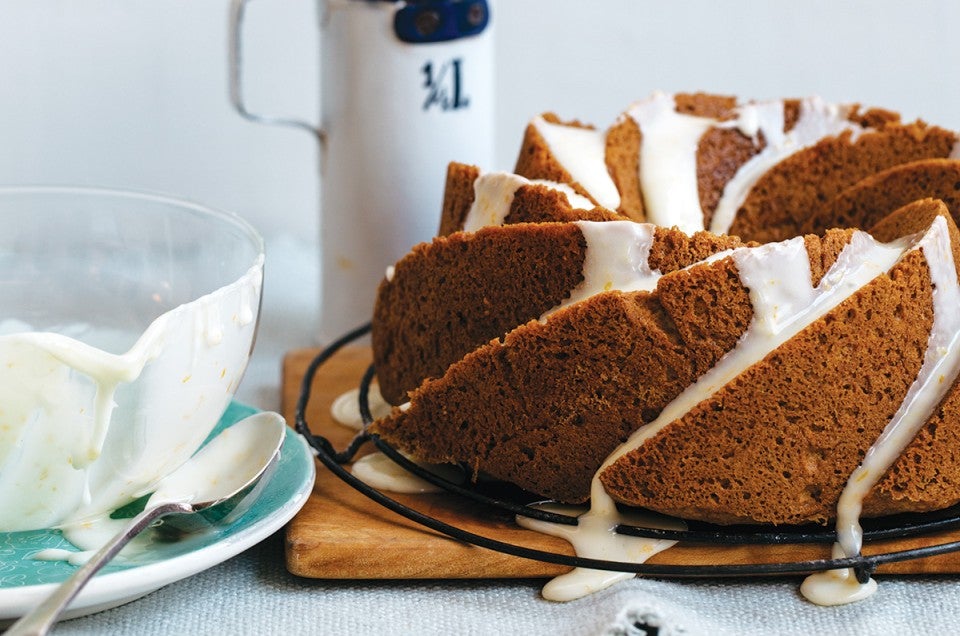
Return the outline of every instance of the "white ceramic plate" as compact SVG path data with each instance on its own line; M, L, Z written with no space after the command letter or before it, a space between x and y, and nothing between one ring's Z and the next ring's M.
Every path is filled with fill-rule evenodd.
M108 566L90 581L65 614L65 618L81 616L127 603L171 583L203 571L236 555L278 531L295 515L307 500L314 482L314 460L304 440L292 430L288 429L276 471L255 504L235 522L183 537L168 543L157 543L145 554L130 562ZM76 569L67 563L34 560L30 556L41 549L61 547L75 549L56 531L38 531L0 534L0 626L8 624L36 605ZM227 409L214 434L256 411L251 408L234 402Z

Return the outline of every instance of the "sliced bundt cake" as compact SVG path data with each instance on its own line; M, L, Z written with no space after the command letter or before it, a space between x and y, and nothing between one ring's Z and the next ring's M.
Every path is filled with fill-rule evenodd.
M930 259L947 258L952 268L959 236L943 203L926 200L909 206L877 228L885 244L860 231L838 230L764 246L736 248L730 254L661 276L654 292L602 292L553 313L546 321L531 321L471 352L413 392L409 406L376 423L374 430L389 441L427 461L454 461L560 501L585 501L595 472L623 441L642 426L650 438L618 455L602 474L603 485L616 500L690 518L726 523L744 521L783 523L834 518L840 490L906 398L924 363L934 317ZM960 431L960 419L954 409L956 377L944 377L944 392L921 422L925 426L870 494L867 514L941 507L960 500L960 455L930 439L955 440ZM927 237L937 233L947 237L948 254L932 255Z

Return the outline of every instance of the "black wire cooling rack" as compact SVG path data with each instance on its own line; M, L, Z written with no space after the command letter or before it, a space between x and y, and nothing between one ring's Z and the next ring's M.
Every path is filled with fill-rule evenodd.
M311 362L305 371L295 411L295 427L306 439L323 465L343 481L377 503L419 524L455 539L510 555L559 565L642 574L659 577L717 577L780 574L802 574L831 569L852 568L861 582L866 582L879 565L934 556L960 550L960 541L937 543L920 547L844 558L749 564L643 564L585 558L541 550L506 542L465 530L413 509L360 480L344 467L365 444L371 444L407 471L449 492L501 512L567 525L577 525L577 517L547 511L530 505L534 502L516 493L505 496L476 485L455 482L437 475L412 462L376 435L366 432L366 426L373 421L368 402L368 390L376 372L371 365L359 381L359 407L365 428L340 452L325 437L311 433L306 417L312 387L318 370L346 345L368 335L371 324L365 324L346 334L322 350ZM781 526L772 530L767 526L720 526L690 521L688 530L676 531L621 525L615 529L621 534L705 545L729 546L756 545L832 544L836 539L834 530L816 526ZM864 520L864 543L929 535L960 527L960 504L938 512L900 515Z

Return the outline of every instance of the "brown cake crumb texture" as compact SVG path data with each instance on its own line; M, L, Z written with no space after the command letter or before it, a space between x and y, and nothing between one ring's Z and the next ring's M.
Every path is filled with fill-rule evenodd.
M415 387L425 378L441 374L448 365L479 345L508 331L560 303L581 280L586 243L580 230L573 224L492 226L475 233L456 233L419 246L396 264L392 281L384 280L380 286L374 312L372 340L380 390L387 402L398 404L406 401L406 392ZM552 263L548 270L543 263Z
M448 164L438 236L445 236L462 229L469 211L475 199L474 184L481 174L480 167L454 162Z
M607 132L605 140L605 155L608 171L620 195L620 205L618 212L624 216L638 222L645 222L647 218L639 181L639 156L642 136L638 124L630 117L623 115Z
M533 320L507 334L503 341L492 341L453 364L441 378L425 382L412 395L411 406L376 424L376 432L425 460L464 462L481 471L560 501L584 501L588 495L590 479L605 457L638 426L653 419L662 408L736 343L753 317L748 291L744 288L730 258L664 275L655 293L603 293L555 313L545 324Z
M518 325L538 317L561 303L582 280L586 242L578 225L567 223L517 224L486 228L474 233L456 233L420 246L395 265L393 279L381 282L374 312L372 341L380 391L391 404L405 403L407 392L417 387L425 378L440 376L449 365L491 339L499 338ZM692 238L676 230L657 228L651 250L651 265L665 272L680 269L720 251L740 246L739 238L699 233Z
M931 284L923 255L919 250L911 252L886 275L881 276L680 419L605 471L601 481L617 500L642 507L656 499L655 509L669 514L724 523L752 520L779 523L828 520L834 513L839 494L851 474L900 405L921 365L933 317ZM945 424L940 413L958 398L956 386L939 410L869 498L865 513L874 515L948 505L958 501L960 468L955 450L936 447L928 440L945 426L955 437L960 423ZM919 229L917 222L901 218L887 221L886 238L894 238L895 227L909 235ZM916 215L918 205L950 219L944 205L928 200L899 213L904 216ZM930 484L945 484L936 494L927 490ZM914 482L904 478L903 470L915 478L926 473ZM950 220L952 237L957 240L956 228Z
M960 220L960 159L927 159L898 165L861 180L840 193L807 221L806 229L810 232L821 232L829 227L851 227L868 229L882 219L889 208L903 206L910 202L929 197L940 199L947 205L955 220Z
M855 141L849 132L823 140L812 147L788 157L777 164L760 178L739 210L729 232L747 239L762 242L780 241L796 235L808 224L808 219L820 216L822 208L843 190L868 177L896 165L929 158L947 157L958 140L955 133L919 122L906 125L889 125L879 131L862 133Z

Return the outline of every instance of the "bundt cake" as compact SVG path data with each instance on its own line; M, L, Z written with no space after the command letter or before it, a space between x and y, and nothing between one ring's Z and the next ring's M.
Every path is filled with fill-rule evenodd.
M667 418L665 428L604 470L601 480L616 500L682 517L725 523L823 521L835 517L837 500L845 482L902 402L920 369L934 317L932 289L924 239L935 232L948 233L948 244L956 251L957 231L943 204L929 200L906 207L882 231L908 237L881 244L862 231L838 230L757 247L742 247L719 259L663 275L652 292L602 292L554 313L547 322L531 321L476 349L412 393L410 403L374 425L380 435L428 462L465 462L475 469L558 501L576 502L588 499L591 480L606 457L639 426ZM866 501L867 515L943 507L960 501L960 445L942 442L960 440L960 421L948 406L958 398L951 379L949 396L928 424ZM783 340L754 347L745 334L772 331ZM730 366L740 348L754 351L738 365ZM913 233L918 216L928 221L926 232ZM787 280L797 284L778 292ZM783 337L785 323L792 336Z
M817 99L745 103L715 95L658 95L632 106L607 133L545 114L528 126L514 176L453 163L448 172L439 238L417 247L389 271L378 292L373 322L373 348L381 393L391 404L411 403L374 427L382 437L428 462L455 461L558 501L581 502L589 498L590 478L617 445L717 369L748 333L755 310L735 254L779 254L802 245L809 262L809 296L841 254L870 236L850 229L831 230L825 210L836 209L841 225L869 229L894 208L930 193L948 201L909 204L879 227L888 243L910 226L920 236L940 217L953 235L960 161L920 156L948 157L957 145L957 134L920 123L905 125L892 112L826 104ZM849 314L828 313L793 339L767 352L776 363L747 368L684 418L703 424L672 427L604 472L603 482L620 501L686 517L726 523L823 521L833 517L840 483L807 483L804 475L848 475L877 436L902 391L916 377L930 325L930 283L921 251L915 248L862 290L851 290ZM642 186L650 177L627 178L624 164L640 172L643 161L684 174L682 181L697 183L699 225L713 225L733 182L752 184L729 225L742 236L682 231L623 219L658 218L653 207L693 205L659 200ZM885 481L868 502L867 514L946 506L957 501L955 477L925 476L936 488ZM800 231L801 227L819 232L763 246L741 241ZM780 435L786 423L810 422L803 445ZM747 479L736 468L741 464L768 467L763 479ZM850 445L830 447L829 441L851 426ZM721 425L751 433L711 439ZM930 469L953 470L959 463L940 462ZM760 213L777 221L766 224L751 222ZM773 441L751 447L763 432ZM803 337L826 344L813 351ZM860 381L838 381L849 372Z
M381 393L397 408L371 426L374 433L425 462L457 462L551 500L592 505L579 524L610 529L617 503L707 522L791 524L837 520L839 556L859 552L859 517L934 510L960 503L960 289L957 266L960 261L960 142L957 133L921 122L905 123L892 111L826 103L818 98L746 102L712 94L658 94L632 105L606 131L545 113L528 124L513 173L485 173L477 166L450 164L438 239L419 246L389 270L377 296L372 340ZM864 593L862 587L844 592L847 601Z

